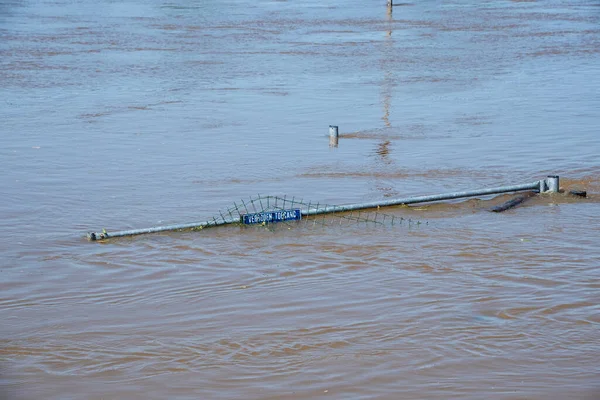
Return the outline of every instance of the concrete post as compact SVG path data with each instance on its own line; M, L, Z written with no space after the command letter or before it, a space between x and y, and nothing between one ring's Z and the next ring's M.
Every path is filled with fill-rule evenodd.
M336 147L338 146L339 134L338 126L329 125L329 132L330 140L329 145L330 143L330 147Z

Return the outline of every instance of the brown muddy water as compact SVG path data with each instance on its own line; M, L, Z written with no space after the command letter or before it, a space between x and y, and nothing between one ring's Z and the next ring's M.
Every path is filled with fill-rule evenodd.
M388 13L383 0L279 1L264 0L36 1L0 1L0 344L0 397L12 399L449 399L588 399L600 397L600 4L597 0L495 1L440 0L404 2ZM257 194L294 196L315 202L340 204L530 182L557 173L565 189L588 189L588 200L545 194L501 215L486 210L509 196L385 210L390 214L427 223L377 227L359 223L216 228L201 231L159 234L95 243L86 241L86 231L130 229L210 219L233 203ZM340 125L339 148L328 148L328 125Z

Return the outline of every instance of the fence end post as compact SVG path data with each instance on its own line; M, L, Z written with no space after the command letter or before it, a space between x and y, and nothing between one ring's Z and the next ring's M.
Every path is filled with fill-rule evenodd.
M557 175L549 175L545 181L545 185L546 185L548 191L552 193L558 193L559 191L559 176Z

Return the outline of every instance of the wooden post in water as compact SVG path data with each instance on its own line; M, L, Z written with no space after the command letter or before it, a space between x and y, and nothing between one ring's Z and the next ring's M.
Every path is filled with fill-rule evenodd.
M390 8L393 6L393 0L387 0L387 7Z
M490 211L499 213L510 209L515 207L519 205L535 194L537 192L530 192L525 194L519 195L509 200L490 209Z

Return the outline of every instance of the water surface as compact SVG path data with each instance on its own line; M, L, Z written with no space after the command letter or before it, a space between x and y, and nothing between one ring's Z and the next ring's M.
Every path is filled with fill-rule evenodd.
M1 264L0 393L9 398L135 398L366 399L593 398L599 394L600 244L600 134L600 7L596 0L405 2L388 11L382 1L137 1L0 1L0 238ZM557 173L565 190L586 189L591 195L583 201L562 194L537 196L503 215L486 211L509 196L386 210L388 214L425 223L387 226L335 222L245 228L237 226L88 243L84 233L104 228L110 231L210 219L237 201L259 194L290 196L321 203L340 204L530 182ZM340 125L339 148L328 147L328 125Z

